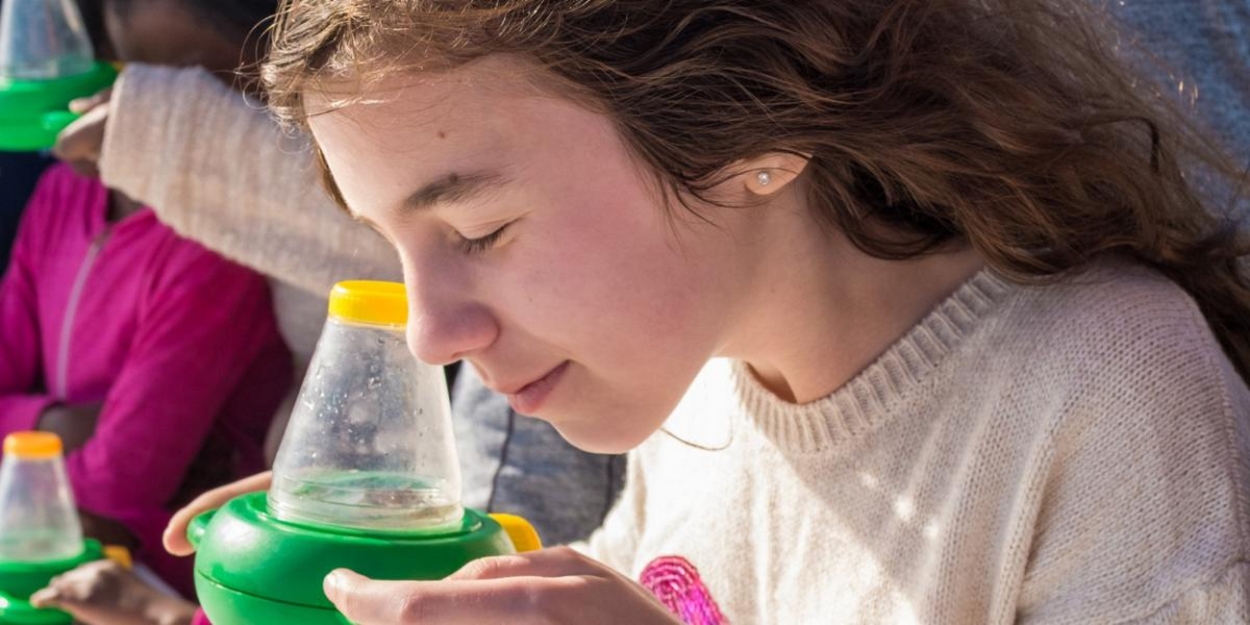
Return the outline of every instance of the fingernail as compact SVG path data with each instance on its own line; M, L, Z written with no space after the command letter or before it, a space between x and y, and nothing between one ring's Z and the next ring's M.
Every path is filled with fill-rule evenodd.
M328 598L338 594L345 589L348 582L347 575L342 569L333 571L325 577L323 584L323 590Z

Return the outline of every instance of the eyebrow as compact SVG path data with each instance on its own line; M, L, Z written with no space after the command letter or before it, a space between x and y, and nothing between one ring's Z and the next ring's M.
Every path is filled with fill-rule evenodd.
M483 171L466 174L451 173L420 188L408 196L404 202L404 206L417 211L430 209L439 204L462 202L473 197L478 196L491 189L501 186L505 182L504 175L494 171Z

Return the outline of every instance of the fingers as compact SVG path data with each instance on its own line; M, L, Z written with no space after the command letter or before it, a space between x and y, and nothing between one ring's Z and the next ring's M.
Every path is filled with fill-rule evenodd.
M372 580L341 568L327 576L324 587L327 596L350 622L360 625L430 624L451 625L491 622L523 623L528 613L525 606L529 605L533 585L548 581L535 578L513 578L500 580L419 582Z
M108 112L107 107L99 107L91 110L61 131L53 147L53 153L59 159L70 164L80 175L98 176L97 165L102 149Z
M70 111L83 115L59 133L52 151L57 158L67 163L81 176L99 178L98 163L102 149L107 121L108 111L107 103L111 97L111 87L86 98L80 98L72 101L69 106Z
M562 622L564 617L589 614L590 606L603 603L596 598L628 596L630 584L601 564L565 547L475 560L445 580L433 582L401 582L372 580L342 568L326 577L324 588L327 596L350 621L361 625L407 623L450 625L463 623L504 622Z
M551 577L582 575L594 575L605 576L609 574L604 566L567 547L557 547L519 554L481 558L470 562L446 579L451 580L481 580L528 576Z
M194 548L187 539L187 529L190 522L194 517L206 511L217 508L237 496L248 493L265 490L269 487L272 479L272 472L267 471L207 492L198 497L185 507L175 513L165 531L163 538L164 547L172 554L183 556L193 554Z
M33 594L30 598L30 602L33 607L40 608L52 608L59 607L59 603L62 599L62 595L58 589L52 586L49 586L42 589Z
M108 602L114 600L121 575L127 573L120 566L108 559L85 564L53 578L47 587L36 592L31 598L31 603L36 607L58 607L70 603Z

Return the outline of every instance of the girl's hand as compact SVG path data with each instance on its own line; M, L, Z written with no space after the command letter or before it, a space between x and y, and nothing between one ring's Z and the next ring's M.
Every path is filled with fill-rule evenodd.
M597 562L563 546L521 554L484 558L472 562L443 581L376 581L344 569L336 570L326 577L324 586L326 595L351 622L361 625L396 625L409 624L436 625L473 624L489 622L526 623L580 623L648 625L668 625L681 624L647 590Z
M272 480L272 471L267 471L206 492L175 513L163 535L163 542L166 550L175 555L184 556L194 553L194 548L187 539L187 528L193 518L203 512L220 507L234 497L244 494L268 489Z

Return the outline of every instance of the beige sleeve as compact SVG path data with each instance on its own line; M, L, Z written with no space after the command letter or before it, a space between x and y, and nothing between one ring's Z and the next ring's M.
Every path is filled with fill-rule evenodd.
M1239 562L1213 581L1189 589L1154 613L1139 621L1144 625L1243 625L1250 622L1250 602L1246 599L1250 588L1250 563Z
M1194 625L1249 623L1250 589L1250 468L1244 462L1250 448L1250 391L1231 366L1204 325L1191 322L1192 331L1174 334L1149 345L1149 354L1120 344L1122 365L1089 372L1089 388L1066 389L1056 398L1068 406L1067 415L1056 427L1029 551L1029 563L1018 594L1016 620L1021 624L1082 623L1157 623ZM1151 366L1132 365L1151 358Z
M178 69L129 63L115 85L100 162L101 175L105 184L153 207L160 218L179 233L253 269L322 296L339 280L357 278L399 280L399 259L391 246L373 231L349 218L322 190L306 137L283 132L260 105L249 101L200 68Z

